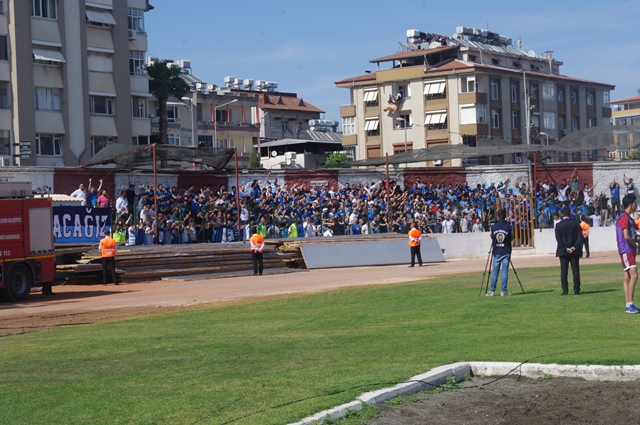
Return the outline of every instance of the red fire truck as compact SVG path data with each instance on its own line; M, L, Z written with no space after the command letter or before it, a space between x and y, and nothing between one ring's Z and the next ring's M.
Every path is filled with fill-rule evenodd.
M0 182L0 296L4 299L10 301L17 301L25 299L33 286L40 286L44 283L53 282L55 273L55 261L54 244L52 228L52 202L50 198L34 198L32 194L32 184L28 182Z

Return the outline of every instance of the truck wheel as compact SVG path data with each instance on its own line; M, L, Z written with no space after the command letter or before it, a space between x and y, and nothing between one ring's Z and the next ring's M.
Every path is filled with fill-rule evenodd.
M4 294L6 299L13 301L17 301L24 300L29 295L33 282L32 272L24 265L19 264L14 266L13 266L8 275L8 278L5 282Z

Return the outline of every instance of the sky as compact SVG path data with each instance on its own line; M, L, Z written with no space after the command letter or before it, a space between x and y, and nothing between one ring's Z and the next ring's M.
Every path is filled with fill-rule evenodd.
M459 26L487 29L522 42L523 51L533 50L540 54L552 50L553 57L563 63L560 74L615 85L611 100L635 96L640 88L640 43L635 31L640 10L640 1L624 0L610 3L590 0L541 0L534 2L494 0L490 2L460 0L455 2L442 1L406 0L399 2L376 0L327 0L316 2L305 0L238 1L202 0L149 0L155 8L144 16L149 46L148 55L161 59L190 60L193 74L210 84L224 86L224 76L278 82L278 91L292 93L326 112L324 118L340 121L339 107L349 103L349 89L337 89L334 82L377 69L369 60L396 53L406 38L406 30L411 29L451 36Z

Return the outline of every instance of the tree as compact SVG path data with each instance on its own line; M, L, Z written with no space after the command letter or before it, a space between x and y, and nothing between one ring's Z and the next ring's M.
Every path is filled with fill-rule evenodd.
M168 144L168 119L167 102L170 96L180 99L188 92L190 88L187 82L180 77L182 70L180 67L169 67L167 61L161 61L147 67L147 73L149 77L149 91L158 99L158 104L160 144Z
M248 169L256 169L260 168L261 164L260 163L260 159L257 152L256 148L252 148L250 152Z
M327 158L325 165L326 167L341 168L347 168L349 167L345 164L350 161L346 154L342 153L331 153Z

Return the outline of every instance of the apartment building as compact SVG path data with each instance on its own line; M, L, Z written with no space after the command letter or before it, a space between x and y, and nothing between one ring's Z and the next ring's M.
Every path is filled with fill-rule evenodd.
M335 86L350 90L350 104L342 106L340 112L343 123L343 146L352 152L357 160L382 157L410 150L460 144L475 146L479 138L496 138L513 145L530 143L555 144L568 134L584 128L609 124L611 113L609 94L614 85L560 75L562 63L551 56L551 52L540 54L513 46L512 39L490 31L458 26L453 37L413 30L407 30L407 38L396 53L369 61L378 69L358 76L337 81ZM598 154L595 149L575 154L556 154L556 161L596 160ZM479 159L491 164L522 163L522 158L519 153ZM445 164L421 163L411 165L461 165L461 160L453 160Z
M0 1L0 147L1 165L40 166L73 166L83 163L105 146L112 143L147 143L151 134L147 105L150 97L144 64L147 48L147 37L144 27L145 13L152 9L147 0L19 0Z
M612 116L613 125L622 126L640 126L640 89L639 94L635 96L613 101L611 103L613 109ZM628 156L633 146L637 145L639 141L635 131L629 132L618 132L614 135L615 139L616 150L611 150L608 154L610 160L619 160Z

